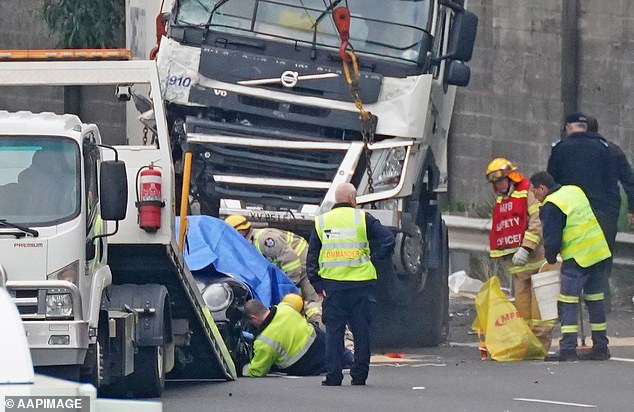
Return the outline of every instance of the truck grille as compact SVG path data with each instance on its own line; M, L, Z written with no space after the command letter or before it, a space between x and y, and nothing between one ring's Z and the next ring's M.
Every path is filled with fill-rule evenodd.
M39 296L40 293L38 289L19 289L12 291L12 295L14 295L14 301L22 318L26 320L33 319L44 319L44 314L38 312Z
M215 174L228 174L237 176L299 179L328 181L332 181L346 152L327 150L302 150L276 149L257 147L250 147L210 144L202 148L201 157Z

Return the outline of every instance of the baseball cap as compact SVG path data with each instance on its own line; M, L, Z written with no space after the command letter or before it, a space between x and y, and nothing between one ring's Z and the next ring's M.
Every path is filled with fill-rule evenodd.
M566 118L566 123L587 123L588 119L586 115L581 112L576 112L569 114Z

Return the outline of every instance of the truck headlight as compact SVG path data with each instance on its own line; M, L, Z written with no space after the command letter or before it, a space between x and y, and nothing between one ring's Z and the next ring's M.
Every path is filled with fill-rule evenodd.
M387 186L387 188L392 188L397 185L400 179L406 155L406 147L397 147L388 150L387 157L379 175L375 179L377 186Z
M47 280L62 280L70 282L77 285L78 276L79 268L79 259L70 264L52 273L47 275Z
M233 291L230 286L225 283L213 283L206 288L202 294L204 302L212 312L219 312L227 308L232 303L234 296Z
M71 317L73 314L73 304L71 294L67 293L59 293L55 294L46 294L46 318L52 318Z

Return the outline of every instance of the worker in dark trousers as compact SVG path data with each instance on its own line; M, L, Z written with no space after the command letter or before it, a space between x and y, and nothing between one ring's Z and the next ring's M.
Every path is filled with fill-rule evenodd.
M307 322L305 318L290 305L282 302L268 310L259 300L253 299L245 303L244 316L247 324L255 330L254 351L254 356L243 372L245 376L259 377L265 376L271 369L293 375L302 376L319 375L325 371L325 336L317 327Z
M609 246L612 253L614 253L615 241L618 228L618 221L621 204L621 196L618 183L620 182L626 194L628 201L628 221L630 225L634 225L634 174L630 164L622 149L618 145L603 138L599 133L599 127L597 119L586 115L588 128L587 133L605 141L608 146L608 150L610 158L610 178L606 187L608 195L608 205L604 214L599 220ZM604 279L605 283L606 303L606 311L609 312L611 305L611 295L609 285L609 277L611 272L612 258L606 264L606 271Z
M551 155L548 161L547 172L555 179L556 183L563 185L576 185L583 190L606 237L616 236L616 222L618 218L618 212L614 216L609 187L616 186L614 182L609 147L607 142L595 133L588 133L588 125L589 117L582 113L576 112L567 116L565 126L566 137L553 144Z
M588 308L593 345L590 359L599 360L607 360L609 356L606 319L604 303L604 264L611 256L607 242L585 194L578 186L556 184L552 176L545 172L539 172L531 177L531 189L536 198L543 203L540 210L546 261L551 264L556 264L558 253L562 256L560 293L558 301L562 335L558 357L560 361L574 361L579 358L576 351L577 345L578 324L577 322L579 298L582 291Z
M342 367L342 348L346 324L349 323L354 337L354 362L350 372L353 385L365 385L369 370L370 352L370 327L375 301L373 291L378 276L371 259L382 260L390 257L394 248L394 237L391 231L383 226L378 220L360 209L356 209L356 189L350 182L338 185L335 192L335 204L330 211L315 218L315 227L310 237L307 260L307 270L309 278L317 291L325 295L322 318L326 326L326 359L327 375L321 384L325 386L340 386L343 380Z

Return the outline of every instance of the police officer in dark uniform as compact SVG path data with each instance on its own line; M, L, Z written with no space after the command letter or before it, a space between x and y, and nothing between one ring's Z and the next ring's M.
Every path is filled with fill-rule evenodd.
M377 277L376 270L371 260L381 260L389 258L393 251L395 243L393 234L376 219L360 209L356 209L356 189L351 183L343 183L336 188L335 197L336 203L330 211L315 218L315 226L310 237L307 259L307 271L309 278L317 291L325 295L322 319L326 326L326 363L327 375L321 384L325 386L340 386L343 380L342 367L342 348L346 324L350 325L354 338L355 352L353 365L350 371L353 385L365 385L369 370L370 352L370 336L369 332L373 309L375 302L373 291Z
M597 119L586 115L588 128L587 133L600 139L608 145L608 150L610 158L609 162L611 171L609 181L607 185L608 197L608 214L611 219L609 227L604 227L603 229L611 249L613 250L617 229L617 224L620 211L621 201L621 197L618 183L620 182L626 194L628 201L628 219L630 224L634 224L634 174L631 166L625 154L619 145L609 141L599 134L599 128Z
M585 193L602 227L607 220L610 209L608 191L608 185L611 179L610 156L607 142L596 135L587 132L587 118L583 113L577 112L567 116L565 125L566 137L554 144L548 162L547 172L553 177L558 184L579 186Z
M634 175L630 164L622 149L617 144L608 141L599 134L599 127L597 119L587 115L588 134L596 137L606 142L610 158L609 164L611 172L609 180L606 186L608 196L607 201L608 205L606 209L605 217L601 223L602 229L612 253L614 254L615 240L618 229L618 221L621 204L621 196L618 184L620 182L627 196L628 202L628 219L630 225L634 224ZM605 275L606 311L610 311L611 295L608 281L611 271L612 259L609 259L605 266L606 271Z

